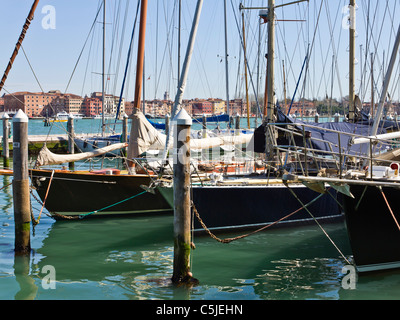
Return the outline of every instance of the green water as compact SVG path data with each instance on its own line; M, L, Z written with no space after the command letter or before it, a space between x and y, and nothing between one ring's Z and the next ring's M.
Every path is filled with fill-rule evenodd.
M56 221L44 214L31 237L32 253L27 259L15 258L13 250L14 234L12 192L10 186L2 190L0 197L0 300L25 299L48 300L148 300L152 299L171 300L288 300L323 299L331 300L354 299L399 299L400 273L393 272L359 277L354 291L342 288L344 274L340 271L346 263L316 224L292 229L277 229L266 231L225 245L205 235L193 237L196 249L192 251L192 273L201 283L193 288L177 287L170 284L173 265L173 220L171 215L142 216L110 219L85 219L78 221ZM344 223L324 224L325 230L348 259L351 254ZM47 276L46 265L55 269L55 288L46 289L43 283ZM0 188L11 182L12 177L1 177ZM34 212L36 219L41 206L33 201ZM235 233L219 235L225 238L239 234Z
M357 277L355 290L345 289L342 285L345 275L341 269L347 264L318 226L312 225L289 229L272 229L225 245L207 236L194 236L196 249L192 251L192 275L199 280L199 285L191 288L173 286L170 282L173 269L173 215L140 216L108 219L85 219L77 221L55 221L43 212L40 222L34 229L31 236L32 252L28 258L14 257L14 231L12 193L12 186L4 187L12 181L12 177L0 176L0 207L0 300L28 299L45 300L268 300L337 300L360 299L400 299L400 271L394 271ZM344 223L323 224L326 231L347 259L351 259L351 252ZM47 280L49 265L55 272L55 288L49 287ZM41 207L36 201L32 200L33 212L37 219ZM233 237L241 233L218 235L222 237Z

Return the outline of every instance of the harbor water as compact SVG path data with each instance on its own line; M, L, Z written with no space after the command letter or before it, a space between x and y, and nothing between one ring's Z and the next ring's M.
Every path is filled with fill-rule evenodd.
M45 209L41 215L39 224L33 227L31 238L32 252L29 258L14 257L14 224L13 217L12 176L0 176L0 281L0 300L34 299L39 300L335 300L370 299L400 299L400 271L383 272L378 274L358 275L352 288L347 285L346 263L337 248L351 261L351 251L344 223L322 224L323 228L335 244L337 249L316 224L292 228L280 228L270 229L227 244L220 243L207 235L195 235L193 241L196 247L192 252L191 261L193 276L199 280L199 284L191 288L173 286L170 281L173 269L173 214L140 215L128 217L82 219L71 221L56 221L48 216ZM42 206L32 198L32 211L36 220ZM247 233L242 231L230 234L218 234L222 239ZM92 121L83 119L76 122Z

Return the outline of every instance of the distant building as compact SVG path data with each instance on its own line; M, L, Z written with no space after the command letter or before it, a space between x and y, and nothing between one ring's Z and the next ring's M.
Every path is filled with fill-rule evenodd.
M303 99L297 102L293 102L291 107L290 114L294 114L297 116L315 116L316 112L316 107L313 101Z
M53 113L52 105L55 99L60 97L60 93L52 91L47 93L18 92L15 93L4 95L4 111L10 113L16 113L20 109L29 117L35 117L42 116L46 115L46 110L49 110L51 116Z
M192 115L195 116L195 115L212 114L213 112L212 108L212 104L210 101L202 99L196 99L192 101Z
M92 117L101 113L102 107L102 101L101 99L96 97L94 98L85 96L82 103L81 108L81 113L85 115L87 117Z
M3 112L4 110L4 97L0 97L0 112Z
M77 95L70 94L66 94L68 95L65 95L65 107L64 109L67 113L72 114L77 114L81 113L82 109L83 98Z
M226 103L224 100L220 99L211 99L211 98L207 100L210 101L212 106L212 113L216 115L223 114L221 113L226 113Z
M105 95L104 104L104 112L105 114L109 114L116 115L118 111L119 97L108 94ZM125 99L123 98L122 97L121 102L119 109L119 114L122 115L126 112L125 109ZM102 100L102 93L100 92L94 92L91 94L91 98L97 98L101 100ZM102 110L100 110L98 114L100 114Z
M182 106L189 115L192 115L192 100L182 100Z
M133 101L126 101L125 104L125 111L126 115L130 116L133 113L134 103Z
M231 99L229 104L230 110L230 115L232 116L236 116L234 115L238 114L241 116L242 116L246 115L247 111L248 110L243 110L245 109L245 105L243 103L243 99L233 99L232 101Z

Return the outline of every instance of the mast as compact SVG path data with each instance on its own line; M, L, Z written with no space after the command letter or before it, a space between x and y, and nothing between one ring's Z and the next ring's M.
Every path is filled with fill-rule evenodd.
M272 122L274 114L274 64L275 42L275 0L268 0L268 45L267 68L267 117L268 121Z
M283 77L283 81L284 89L283 87L284 95L284 110L283 110L286 115L287 110L286 101L287 100L286 97L286 83L285 68L285 64L283 59L282 61Z
M147 0L142 0L141 2L140 25L139 30L138 53L137 59L136 80L135 86L134 105L134 114L136 110L140 110L140 105L141 91L143 72L144 59L145 39L146 24L147 12ZM132 159L133 147L128 147L128 159ZM134 161L128 161L128 167L133 169L134 165ZM130 137L134 137L134 129L132 126L131 129ZM129 142L130 146L133 144L133 139L130 139Z
M398 50L399 50L400 40L400 24L399 26L394 46L389 64L384 80L382 92L380 98L379 103L374 122L371 133L371 137L377 134L377 132L380 122L387 93L390 80L391 76L394 66Z
M372 119L374 116L374 82L373 65L373 53L371 53L371 87L371 103L370 112Z
M184 90L186 86L186 82L190 63L194 46L195 39L197 32L199 22L203 3L203 0L198 0L193 21L186 53L185 59L182 67L182 71L178 88L175 98L173 108L171 112L171 119L174 119L177 113L179 107L181 106L183 97ZM166 137L166 143L164 148L162 160L166 160L173 129L169 131Z
M247 64L246 47L245 32L245 28L244 13L242 10L242 20L243 38L244 54L244 58L245 76L245 80L246 98L247 118L248 129L250 129L250 125L249 112L250 114L249 105L248 89L247 76Z
M7 66L3 76L0 82L0 92L2 90L9 73L12 67L14 61L25 37L25 35L30 25L30 24L34 17L34 13L36 9L39 2L39 0L35 0L32 6L27 18L25 22L22 30L17 43L16 42L15 48Z
M355 0L350 0L349 11L350 9L350 17L349 38L350 42L349 47L349 101L349 122L354 122L355 118L355 92L354 94L355 88L355 80L354 82L355 76L355 17L356 19L355 10Z
M106 0L103 0L103 37L102 58L102 137L104 137L105 133L105 118L104 114L105 110L105 60L105 28L106 8Z
M134 104L134 108L140 110L141 96L141 92L143 72L144 64L145 40L146 25L147 11L147 0L142 0L141 9L140 20L139 35L138 52L137 61L136 78L135 87Z
M229 118L228 122L228 126L230 126L230 116L229 95L229 84L228 65L228 52L227 33L227 15L226 0L224 0L224 15L225 35L225 65L226 73L225 71L226 81L226 97L227 113Z
M178 21L178 76L178 84L179 86L180 74L180 52L181 42L180 44L181 38L181 0L179 0Z

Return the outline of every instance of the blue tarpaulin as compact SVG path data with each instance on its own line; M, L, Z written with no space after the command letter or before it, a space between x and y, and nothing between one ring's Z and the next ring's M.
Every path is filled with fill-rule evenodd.
M228 122L229 120L229 116L226 114L221 114L223 115L218 115L214 116L206 117L206 121L209 122ZM159 123L152 121L148 118L147 119L156 129L160 129L165 130L165 123ZM202 123L203 119L202 117L198 118L193 119L194 123Z

